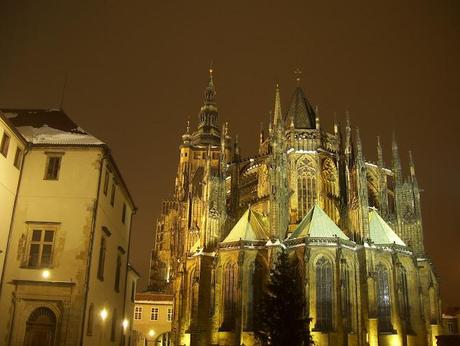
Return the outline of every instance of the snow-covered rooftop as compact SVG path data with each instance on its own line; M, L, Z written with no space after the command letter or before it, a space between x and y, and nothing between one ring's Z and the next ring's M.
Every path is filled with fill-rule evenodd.
M11 122L25 139L32 144L71 145L103 145L104 143L84 130L76 124L61 110L52 109L48 110L29 110L5 109L1 111Z

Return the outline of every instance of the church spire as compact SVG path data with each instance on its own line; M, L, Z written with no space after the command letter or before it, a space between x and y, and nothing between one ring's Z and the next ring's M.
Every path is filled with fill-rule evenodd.
M282 124L282 115L281 108L280 93L280 89L279 84L276 84L275 95L274 114L273 120L274 128Z
M204 92L204 103L200 110L199 116L198 131L194 135L194 144L205 145L219 145L220 141L220 131L218 123L218 112L216 104L216 92L213 77L213 69L212 66L209 70L209 77L208 84Z
M392 145L392 163L395 179L395 183L396 187L400 187L402 184L402 171L399 153L399 150L396 138L396 136L395 132L393 132Z
M211 66L209 70L209 79L207 88L205 89L204 100L204 104L207 105L215 105L215 99L216 93L213 80L213 67Z

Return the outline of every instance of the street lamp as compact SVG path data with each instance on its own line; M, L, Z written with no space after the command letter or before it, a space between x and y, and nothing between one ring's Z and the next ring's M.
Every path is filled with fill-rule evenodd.
M42 271L42 277L45 279L49 279L50 275L50 271L46 269Z
M129 325L129 323L128 319L125 318L122 323L123 329L125 333Z
M104 321L105 321L108 315L108 312L106 308L103 308L100 312L100 316L103 322Z

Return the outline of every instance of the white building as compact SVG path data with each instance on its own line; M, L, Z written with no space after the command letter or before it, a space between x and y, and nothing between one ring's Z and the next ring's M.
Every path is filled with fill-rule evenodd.
M127 302L135 294L137 275L132 275L129 284L127 279L129 250L132 217L135 211L135 206L107 145L79 127L60 110L2 110L2 125L10 140L6 169L4 160L0 156L0 203L2 211L0 222L0 235L2 252L0 294L0 345L114 345L127 344L124 334L131 324L132 308ZM15 147L24 152L20 173L13 167L16 160ZM5 203L8 207L6 211L2 210Z

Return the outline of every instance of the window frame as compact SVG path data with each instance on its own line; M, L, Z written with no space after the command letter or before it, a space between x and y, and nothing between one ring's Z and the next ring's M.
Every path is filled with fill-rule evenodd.
M168 322L172 322L173 316L173 309L172 307L168 307L167 310L167 320Z
M0 144L0 154L1 154L6 158L8 155L10 142L11 138L9 134L5 131L3 134Z
M58 181L60 178L61 169L62 165L62 158L64 154L65 153L45 153L46 155L46 164L43 181L44 180L53 181ZM50 164L52 159L57 159L58 161L57 168L54 176L49 175L50 171Z
M135 306L134 311L134 320L142 320L143 311L143 307L141 306Z
M53 223L30 223L28 227L27 242L27 249L23 263L23 268L35 269L52 268L54 264L55 253L55 249L56 237L58 229L58 225ZM45 245L51 246L50 251L48 263L45 265L42 264L43 260L43 256L44 252L43 249ZM38 252L36 265L31 265L32 249L33 245L38 245ZM53 232L52 241L46 241L45 238L47 232ZM34 231L40 231L40 240L33 240Z
M107 167L105 174L103 189L103 192L106 197L108 193L109 180L110 178L110 173L108 168Z
M13 164L17 169L21 169L22 164L23 160L24 150L17 146L16 149L15 155L14 159Z
M99 248L99 254L97 272L97 277L100 281L104 281L105 261L106 254L107 250L107 239L105 236L101 236L101 240Z
M151 307L150 321L158 321L159 319L159 307L153 306L155 307Z

